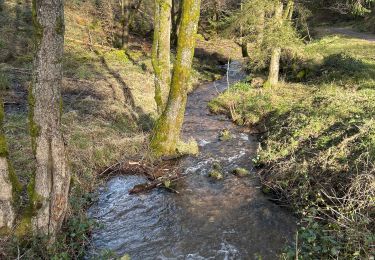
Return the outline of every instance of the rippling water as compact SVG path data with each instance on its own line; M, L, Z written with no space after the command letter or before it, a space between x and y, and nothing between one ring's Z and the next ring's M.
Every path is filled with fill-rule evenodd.
M138 176L119 176L112 179L100 189L98 202L89 209L89 216L99 222L102 227L95 230L92 237L92 247L89 252L88 258L95 256L96 252L106 249L116 252L120 256L128 253L132 259L255 259L275 259L277 254L293 236L295 228L295 220L290 213L272 203L260 192L258 179L254 173L249 177L239 178L230 173L235 167L242 167L252 170L251 158L253 158L258 144L253 136L244 133L244 129L234 125L224 117L210 115L207 106L208 101L228 86L225 77L223 80L201 86L189 96L183 133L184 138L194 137L200 145L200 155L196 157L186 157L180 161L179 165L186 177L181 180L177 188L179 195L161 190L154 190L150 193L138 195L129 195L128 192L134 185L146 182L145 178ZM223 167L224 179L220 181L212 180L206 176L217 162ZM231 82L241 79L240 63L232 63L229 78ZM218 141L218 133L224 129L228 129L234 137L227 141Z

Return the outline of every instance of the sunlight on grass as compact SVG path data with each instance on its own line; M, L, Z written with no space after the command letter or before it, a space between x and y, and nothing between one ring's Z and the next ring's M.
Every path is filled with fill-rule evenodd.
M300 255L309 253L319 257L334 257L340 248L340 256L368 255L373 240L370 224L370 205L375 193L373 176L375 156L374 150L375 130L375 44L366 41L335 36L329 36L308 45L301 57L313 64L305 68L308 72L302 83L281 83L278 87L270 88L252 86L250 83L238 83L209 103L212 112L226 114L238 123L243 123L267 132L263 139L262 146L258 153L256 164L265 166L262 177L264 185L271 188L276 195L292 205L303 217L304 228L300 232ZM291 248L284 257L294 257L295 249ZM316 223L315 217L324 218L320 223ZM342 196L346 198L346 202L341 201Z

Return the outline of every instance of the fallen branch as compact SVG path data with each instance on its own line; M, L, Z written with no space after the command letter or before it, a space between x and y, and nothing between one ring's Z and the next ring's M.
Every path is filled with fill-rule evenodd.
M177 174L173 173L175 174L168 175L157 179L148 183L138 184L140 185L135 185L129 192L129 194L137 194L141 193L146 192L159 187L163 187L164 183L167 182L171 182L171 183L183 178L187 177L185 176L181 176ZM179 192L169 187L164 187L167 189L172 191L176 193L178 193Z

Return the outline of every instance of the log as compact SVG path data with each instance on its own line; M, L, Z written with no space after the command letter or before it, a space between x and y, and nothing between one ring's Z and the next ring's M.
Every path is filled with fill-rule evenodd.
M132 195L150 191L156 188L161 187L163 186L166 181L174 182L180 179L185 177L186 176L181 176L177 174L174 174L166 176L153 181L141 184L135 185L128 193ZM178 193L176 190L166 187L167 189L176 192L174 193Z

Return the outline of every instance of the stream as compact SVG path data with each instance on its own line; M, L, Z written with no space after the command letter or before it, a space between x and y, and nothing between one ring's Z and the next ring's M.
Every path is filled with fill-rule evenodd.
M179 181L178 194L159 189L141 195L129 195L128 191L136 185L147 181L143 176L119 176L111 178L99 191L98 201L88 210L89 217L100 223L100 228L95 229L92 235L91 247L87 259L95 258L95 253L105 249L111 250L120 256L127 254L134 260L155 259L276 259L277 255L294 236L296 227L296 220L291 213L271 202L260 190L260 184L252 165L252 159L255 155L258 144L256 137L246 133L246 129L235 125L224 116L217 116L209 113L207 103L220 92L226 89L228 80L232 83L245 77L239 62L232 62L227 77L215 82L202 85L189 95L182 135L186 139L194 137L200 147L200 154L196 157L189 156L180 160L178 166L186 177ZM214 164L220 164L225 174L223 180L213 180L207 176ZM238 166L251 170L250 176L241 178L237 177L230 172ZM226 141L219 141L218 133L226 128L233 137Z

